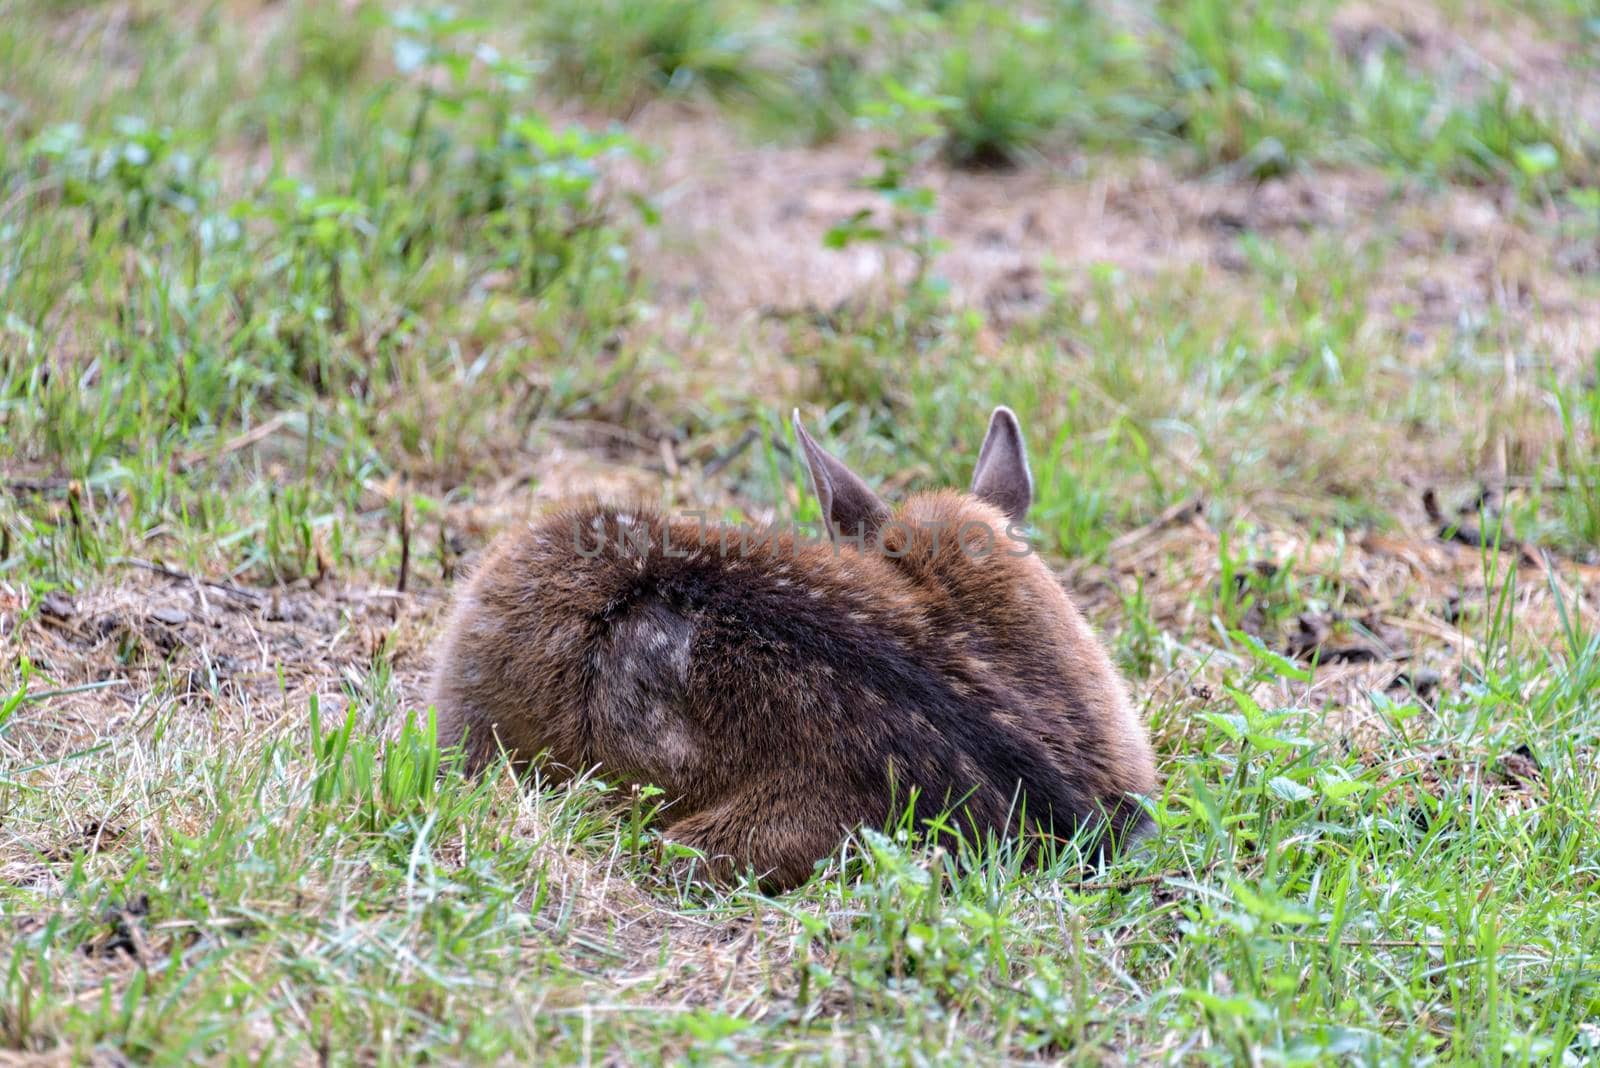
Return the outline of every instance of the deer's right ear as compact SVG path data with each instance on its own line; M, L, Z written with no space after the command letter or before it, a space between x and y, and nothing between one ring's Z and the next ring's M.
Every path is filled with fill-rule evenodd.
M1033 488L1022 431L1015 415L1008 407L1000 406L994 410L986 436L980 449L971 487L972 494L997 507L1016 523L1023 523L1032 501Z
M831 537L836 541L841 533L851 536L873 536L890 514L888 506L851 470L820 447L806 431L796 408L793 414L794 427L808 465L813 486Z

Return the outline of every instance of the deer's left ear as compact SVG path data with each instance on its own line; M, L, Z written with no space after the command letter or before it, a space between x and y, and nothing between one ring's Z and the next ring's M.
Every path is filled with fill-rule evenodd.
M822 449L808 433L801 422L799 413L796 409L793 414L793 425L807 462L815 492L832 539L837 541L841 533L847 536L873 536L891 513L887 505L848 467Z
M1006 406L995 408L979 454L972 481L971 494L1002 510L1013 522L1022 523L1032 501L1033 489L1022 432L1015 414Z

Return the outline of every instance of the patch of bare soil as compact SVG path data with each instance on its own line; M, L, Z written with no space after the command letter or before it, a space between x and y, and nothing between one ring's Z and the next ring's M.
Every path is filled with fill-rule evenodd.
M1415 345L1436 341L1463 324L1508 320L1525 328L1528 343L1559 368L1580 367L1600 344L1600 303L1580 261L1564 255L1551 226L1531 227L1517 221L1529 212L1503 192L1467 189L1429 190L1403 185L1376 171L1317 172L1261 183L1182 175L1149 160L1095 168L1085 175L1039 168L1008 174L931 170L918 177L938 193L933 229L946 246L935 266L961 304L982 309L1000 326L1043 309L1050 275L1102 264L1141 277L1188 268L1212 275L1219 290L1238 284L1229 277L1249 270L1240 237L1258 234L1294 254L1325 243L1354 255L1381 247L1385 271L1370 293L1370 313L1380 324L1402 323ZM656 107L637 124L636 132L663 152L652 182L658 190L664 222L642 252L644 269L669 308L701 302L724 323L750 322L766 314L835 307L880 285L887 272L909 272L872 245L828 250L822 240L829 229L858 210L883 211L880 199L859 185L875 168L870 141L859 139L816 148L746 146L726 125L667 107Z
M6 742L25 747L34 759L51 759L106 737L147 726L162 697L219 719L223 727L248 732L304 714L310 695L337 696L346 685L358 689L379 655L388 659L403 690L417 694L426 670L425 650L440 599L434 592L402 595L388 589L287 587L261 590L197 576L177 577L135 571L124 582L100 586L77 595L50 594L20 626L17 595L0 590L0 632L21 649L48 684L34 683L35 708L18 716Z

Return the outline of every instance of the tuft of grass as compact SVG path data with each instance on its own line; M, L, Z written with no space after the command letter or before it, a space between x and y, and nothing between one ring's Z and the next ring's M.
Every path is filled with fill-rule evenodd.
M951 102L939 117L944 128L942 149L954 165L970 167L1012 167L1039 153L1061 121L1073 89L1056 75L1054 57L1059 40L1044 25L1031 25L1013 16L963 7L966 16L955 29L956 41L943 56L937 82L939 94Z
M763 78L756 61L754 36L733 5L682 0L605 0L599 4L563 1L547 5L541 15L539 33L547 58L548 79L563 91L592 98L609 107L629 112L654 96L706 94L714 98L756 97L763 92Z
M322 4L307 3L299 6L288 30L293 41L302 91L307 88L306 83L321 83L329 89L336 91L357 81L374 57L374 12L369 4L361 3L354 11L334 9Z

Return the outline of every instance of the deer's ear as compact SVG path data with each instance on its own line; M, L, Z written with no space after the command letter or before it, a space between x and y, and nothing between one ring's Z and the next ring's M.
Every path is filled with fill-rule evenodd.
M1002 510L1013 522L1022 523L1032 501L1033 488L1022 431L1015 415L1008 407L1000 406L995 409L979 454L972 481L971 494Z
M806 431L796 408L793 414L794 427L806 459L814 489L831 537L836 540L841 532L850 536L871 536L891 513L886 504L851 470L820 447Z

